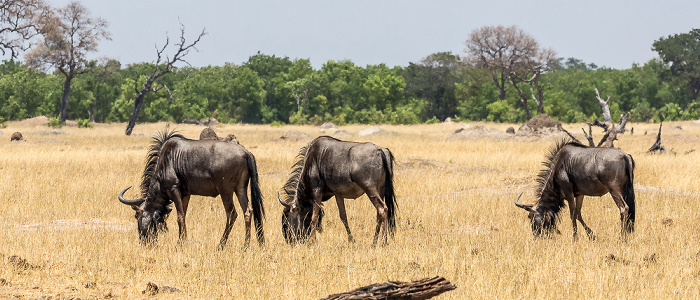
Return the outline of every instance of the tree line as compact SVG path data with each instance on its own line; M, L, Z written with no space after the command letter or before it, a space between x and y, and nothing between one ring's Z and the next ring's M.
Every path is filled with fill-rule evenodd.
M629 112L629 121L676 120L700 119L697 98L700 88L700 55L695 50L700 42L700 30L658 38L652 46L660 57L624 70L601 67L573 58L558 58L554 50L541 48L535 39L517 27L487 26L471 31L462 55L449 52L434 53L406 66L389 67L384 64L359 66L348 60L327 62L315 69L309 60L257 53L244 62L202 67L189 66L183 58L204 35L204 30L193 43L185 43L183 25L176 55L164 54L168 41L157 52L155 63L122 64L116 60L86 60L87 53L97 51L98 40L110 38L106 21L91 17L77 1L51 13L41 0L0 0L4 16L14 13L18 17L0 20L2 27L16 30L0 37L0 50L12 56L0 65L0 122L44 115L60 120L73 119L85 124L91 122L168 121L175 122L213 118L229 123L318 124L329 121L337 124L364 123L414 124L439 122L449 118L458 121L522 122L541 112L564 122L590 122L600 117L602 113L596 99L595 88L605 97L610 96L610 109L613 119ZM32 14L10 7L8 3L28 3L37 7ZM28 25L18 29L15 23L23 17ZM70 46L69 41L83 41ZM24 61L18 55L25 52ZM162 56L176 59L161 60Z

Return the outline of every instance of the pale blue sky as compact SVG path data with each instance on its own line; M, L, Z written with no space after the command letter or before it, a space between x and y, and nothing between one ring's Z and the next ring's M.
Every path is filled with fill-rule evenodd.
M642 64L658 55L650 49L653 41L663 36L687 32L700 26L700 1L652 0L627 1L607 0L578 1L558 0L536 1L468 1L446 0L421 1L405 0L363 0L343 1L321 0L304 1L282 0L234 1L214 0L85 0L81 3L88 8L92 16L99 16L109 21L112 41L103 41L94 56L116 58L125 64L155 60L154 46L164 44L166 32L173 42L179 35L179 22L185 23L187 35L193 39L204 27L208 33L197 48L201 51L190 53L187 59L193 66L222 65L226 62L240 64L259 51L266 54L296 58L309 58L316 68L328 60L350 60L359 65L386 63L390 66L405 66L435 52L449 51L462 55L465 48L464 42L472 30L489 25L516 25L539 41L541 46L551 48L561 57L575 57L589 63L615 68L629 68L634 63ZM47 0L55 6L64 6L68 0Z

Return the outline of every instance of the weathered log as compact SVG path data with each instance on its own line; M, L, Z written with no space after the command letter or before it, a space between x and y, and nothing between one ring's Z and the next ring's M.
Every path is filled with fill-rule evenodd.
M378 283L358 288L348 292L330 295L322 300L340 300L379 299L428 299L448 291L456 289L456 286L444 278L439 276L431 278L426 278L407 282L389 281L382 283Z

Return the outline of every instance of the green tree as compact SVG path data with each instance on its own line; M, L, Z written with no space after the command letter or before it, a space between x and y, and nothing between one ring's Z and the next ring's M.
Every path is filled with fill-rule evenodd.
M691 93L691 98L692 102L696 101L700 92L700 29L694 29L687 33L671 35L654 41L652 49L657 52L661 58L665 63L670 64L670 71L672 75L681 78L686 81Z
M449 52L440 52L429 55L418 63L409 63L408 67L404 69L402 73L406 83L405 93L407 98L412 98L425 99L432 105L428 113L432 116L437 116L441 121L456 114L458 103L455 93L455 83L457 83L455 72L462 68L460 57Z

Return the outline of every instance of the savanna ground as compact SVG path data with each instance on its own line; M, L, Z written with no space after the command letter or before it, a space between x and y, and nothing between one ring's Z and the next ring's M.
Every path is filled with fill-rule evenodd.
M0 139L0 298L194 298L313 299L388 280L406 281L439 275L456 284L457 289L438 296L442 299L497 298L557 299L580 298L700 298L700 184L697 177L700 154L700 124L693 122L664 124L662 143L677 154L645 154L655 139L658 124L633 124L635 135L621 135L615 145L636 158L635 182L637 201L637 230L625 243L619 240L619 213L610 196L585 199L582 214L599 238L590 242L583 234L577 243L572 240L568 210L564 208L559 227L562 233L550 239L533 239L525 211L512 205L515 197L524 190L523 202L534 202L534 182L544 156L558 138L478 138L459 140L446 139L455 129L471 125L457 123L410 126L380 126L389 133L345 139L372 142L390 148L396 157L395 182L399 207L396 238L384 247L371 248L376 213L366 196L346 202L350 224L357 242L349 245L333 199L325 205L324 231L313 245L289 246L282 239L280 222L282 208L276 198L297 153L309 140L277 140L289 130L301 131L313 137L321 134L318 127L304 126L221 125L215 129L220 137L232 133L256 156L267 217L265 228L267 243L261 248L253 241L249 250L243 251L243 218L237 220L226 248L220 252L216 248L226 220L220 198L193 197L187 217L189 242L177 245L177 225L174 212L168 222L170 231L160 236L157 247L149 248L139 245L133 211L117 201L117 193L128 186L138 186L151 134L166 127L164 123L137 125L131 138L123 135L125 124L97 124L94 129L62 128L63 134L39 134L49 128L26 122L11 122ZM203 126L176 125L185 136L197 139ZM149 281L162 289L155 297L143 293ZM11 132L22 131L27 142L10 142ZM351 135L369 126L342 126ZM564 125L571 132L580 132L581 124ZM504 131L509 124L481 124ZM138 195L131 189L126 196L132 198ZM597 141L602 135L599 129L594 132Z

